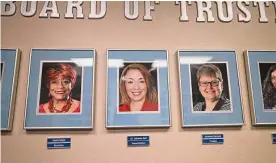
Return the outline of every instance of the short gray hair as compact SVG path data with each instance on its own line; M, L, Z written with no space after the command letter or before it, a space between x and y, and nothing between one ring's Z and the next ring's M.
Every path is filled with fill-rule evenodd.
M219 68L216 66L212 64L205 64L201 66L200 66L197 71L197 80L199 81L201 76L203 75L212 76L218 78L221 82L223 81L222 74Z

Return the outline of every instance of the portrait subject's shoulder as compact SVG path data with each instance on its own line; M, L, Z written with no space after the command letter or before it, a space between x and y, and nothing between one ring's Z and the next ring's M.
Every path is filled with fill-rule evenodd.
M231 103L229 99L225 99L224 103L221 108L222 111L230 111L231 109Z
M120 104L119 107L119 112L126 112L130 111L130 106L126 104Z
M202 111L203 109L204 102L199 102L193 107L193 111Z
M158 103L152 103L149 101L145 101L144 105L143 106L141 111L158 111Z
M73 99L72 102L73 108L75 108L73 112L75 113L79 113L81 109L80 106L80 101Z
M39 107L39 113L46 113L47 108L49 107L49 103L47 102L48 103L40 104Z
M73 99L72 100L73 105L78 106L80 105L80 101Z

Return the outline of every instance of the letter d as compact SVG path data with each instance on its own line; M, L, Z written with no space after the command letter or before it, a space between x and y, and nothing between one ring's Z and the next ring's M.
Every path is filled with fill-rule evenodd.
M13 1L2 1L1 4L1 16L13 16L11 15L15 14L16 7Z

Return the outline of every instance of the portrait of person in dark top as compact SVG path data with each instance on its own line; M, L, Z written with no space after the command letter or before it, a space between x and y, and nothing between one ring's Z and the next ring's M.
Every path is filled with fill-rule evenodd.
M72 63L64 63L43 63L42 70L41 93L40 91L39 113L80 113L81 109L80 102L81 89L80 85L81 81L80 79L76 80L81 73L81 68L76 66L76 64ZM80 73L76 72L78 67Z
M155 81L153 76L157 76L156 71L157 70L150 71L148 67L146 66L150 67L153 63L133 63L129 64L125 64L125 65L122 69L121 74L119 80L119 112L139 112L144 111L142 112L151 111L158 111L158 91L155 85L156 85L156 81Z
M2 78L3 71L4 65L4 63L2 62L0 62L1 64L0 77L0 81Z
M267 110L276 110L276 64L269 64L263 63L259 65L261 67L262 65L263 70L266 66L267 67L269 68L267 72L264 80L263 79L262 89L263 99L264 109ZM262 70L261 72L263 72Z
M197 95L193 95L194 100L193 111L197 112L201 112L226 111L231 111L231 103L229 99L229 95L228 84L225 84L224 81L222 73L219 67L214 64L208 63L204 64L194 66L198 68L192 72L196 72L196 79L194 79L193 93L194 94L198 91ZM216 65L219 65L224 68L224 75L228 74L227 73L226 63L219 63ZM224 90L227 85L227 92L226 94ZM200 97L194 98L197 96L202 96Z

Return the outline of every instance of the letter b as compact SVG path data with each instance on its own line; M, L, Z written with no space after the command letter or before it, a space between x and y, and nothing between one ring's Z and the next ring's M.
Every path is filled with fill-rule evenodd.
M14 13L15 15L16 7L13 1L2 1L1 4L1 16L12 16Z

